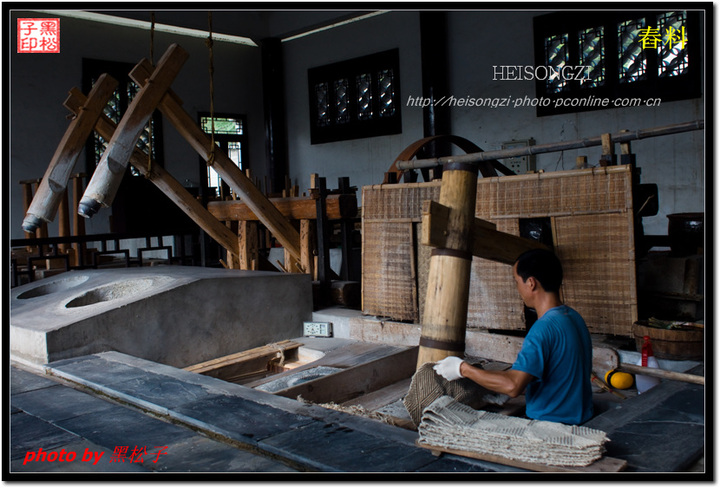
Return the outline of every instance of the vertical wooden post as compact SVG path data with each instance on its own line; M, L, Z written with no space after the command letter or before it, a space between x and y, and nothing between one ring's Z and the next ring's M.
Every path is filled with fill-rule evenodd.
M72 175L73 195L72 208L77 209L84 190L83 189L83 179L86 175L83 173L79 173ZM85 236L85 219L80 216L77 212L73 212L73 236ZM85 257L85 243L75 243L73 246L75 250L74 263L75 266L83 266Z
M465 339L472 258L472 232L476 203L478 167L474 164L449 163L443 166L443 175L439 203L450 209L445 248L437 248L432 251L429 270L427 291L417 364L418 368L424 363L438 361L450 355L463 357L465 346Z
M62 192L60 203L58 210L58 233L59 237L65 237L70 236L70 220L68 210L68 192L66 187ZM58 245L59 251L65 255L70 247L70 243L62 243Z
M249 221L240 221L238 225L239 247L239 268L245 270L252 270L257 269L258 257L258 226L257 222Z
M314 221L309 219L301 219L300 224L301 250L301 261L300 263L306 273L311 275L312 279L315 280L316 235L316 226Z

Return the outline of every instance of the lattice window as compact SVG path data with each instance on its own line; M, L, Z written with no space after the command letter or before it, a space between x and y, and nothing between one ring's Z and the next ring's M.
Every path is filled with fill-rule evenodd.
M663 36L663 42L658 48L658 55L659 59L658 70L658 76L661 77L682 75L688 72L689 66L689 56L687 40L687 16L686 12L669 12L658 16L657 23L660 32Z
M217 146L242 170L247 157L247 140L245 116L238 114L217 114L212 118L207 114L200 114L200 125L203 131L208 134L213 134ZM222 179L212 166L206 164L207 172L207 184L211 195L218 197L226 195L227 185L224 184Z
M662 12L658 11L564 11L534 17L535 67L546 67L548 76L536 79L536 96L547 103L537 105L538 116L603 109L644 106L657 106L669 101L702 97L701 35L704 10L695 10ZM583 77L567 79L560 72L563 66L568 66L573 74L582 70Z
M545 39L545 65L556 70L562 69L567 64L569 59L568 46L568 34L562 34L549 37ZM546 85L548 93L557 93L569 87L567 81L559 77L554 77L548 76L546 80Z
M350 121L349 106L348 81L345 77L334 82L335 107L336 119L336 124L343 124Z
M618 54L620 67L619 74L619 81L622 83L629 83L646 79L647 67L647 61L646 52L643 46L642 37L637 34L645 28L645 23L644 19L637 19L620 23L617 28L619 50Z
M587 80L581 83L581 88L593 88L604 85L605 79L605 51L604 28L603 26L589 28L579 31L579 50L580 64L589 67L587 74Z
M368 73L357 75L356 81L358 116L358 120L367 120L372 118L373 114L373 110L372 103L373 99L372 80L372 76Z
M393 73L392 69L378 71L378 85L379 111L380 117L387 117L392 116L395 112L395 86Z
M399 78L399 60L398 49L388 51L315 68L308 70L311 142L313 144L399 133L401 129Z

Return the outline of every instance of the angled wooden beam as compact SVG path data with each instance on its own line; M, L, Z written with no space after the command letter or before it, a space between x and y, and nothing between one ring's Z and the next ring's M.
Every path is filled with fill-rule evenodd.
M269 198L270 202L279 210L284 217L294 220L315 220L317 216L316 200L311 197L291 197L287 198ZM208 202L208 210L220 220L257 221L258 217L241 199L232 201L218 201ZM355 195L345 194L333 194L326 197L327 215L328 220L337 220L345 218L353 218L357 216L357 200Z
M135 147L130 157L130 163L157 187L187 215L218 243L233 254L238 255L238 241L234 233L205 209L203 205L161 166L155 164L149 169L147 155ZM110 140L118 127L113 121L103 114L97 121L95 129L104 139ZM85 99L85 95L77 89L73 89L65 105L72 111L80 110Z
M112 204L138 140L145 126L188 57L188 53L176 44L172 44L159 61L155 70L147 77L148 81L143 84L120 121L89 183L81 200L78 212L85 217L91 217L103 206L108 206Z
M497 231L495 224L475 217L472 226L472 242L471 251L473 256L512 265L520 254L530 249L547 247L539 242L534 240ZM454 210L435 201L428 200L423 203L423 219L421 239L422 244L438 248L447 248L447 233L448 223L451 219Z
M27 232L33 232L44 222L52 222L55 216L66 192L69 180L78 156L85 146L86 141L113 92L119 83L107 74L102 74L89 93L85 102L74 112L75 116L68 126L52 158L43 178L27 211L22 227Z
M172 91L168 91L162 99L158 107L165 116L198 153L201 157L210 162L215 170L242 199L294 258L300 260L300 238L299 233L290 223L223 151L214 149L209 137L183 108L178 98ZM141 86L147 85L151 71L151 66L148 60L144 59L130 72L130 77Z

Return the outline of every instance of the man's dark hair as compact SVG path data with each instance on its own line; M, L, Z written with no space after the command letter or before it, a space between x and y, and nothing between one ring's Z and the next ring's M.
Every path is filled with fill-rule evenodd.
M516 261L517 267L517 274L525 281L532 276L539 282L545 291L558 293L564 277L561 262L554 253L545 249L534 249L525 252L519 256Z

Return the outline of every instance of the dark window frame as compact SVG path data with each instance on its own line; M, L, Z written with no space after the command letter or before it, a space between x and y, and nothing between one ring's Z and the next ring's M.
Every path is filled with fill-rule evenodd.
M131 102L127 96L127 87L132 81L129 74L135 66L130 63L86 58L82 58L82 81L83 93L88 94L92 88L92 80L98 78L101 74L106 73L118 81L118 87L120 91L121 109L120 115L124 114ZM153 124L153 150L154 154L153 163L163 167L164 160L162 116L159 110L155 110L151 117ZM86 146L86 171L89 176L93 173L98 162L95 153L95 136L93 133L88 139Z
M249 168L249 149L247 127L247 115L238 113L220 112L222 113L213 113L213 118L230 118L242 121L242 134L231 134L215 133L214 136L215 141L219 148L228 154L228 142L241 142L241 149L240 147L242 171ZM216 187L210 187L208 180L208 166L206 161L200 156L201 178L200 182L201 194L204 196L208 196L210 188L216 188L216 195L229 194L229 188L223 180L222 184L226 186L224 190ZM199 111L197 115L198 125L202 128L202 117L211 117L210 112ZM203 130L209 137L212 134Z
M701 11L685 10L687 14L687 43L689 64L687 73L681 75L668 77L658 77L657 70L658 62L656 49L646 49L647 63L647 79L621 84L618 79L619 66L618 59L617 25L625 21L642 18L646 19L646 26L657 27L657 16L669 11L652 11L586 11L559 12L538 16L533 19L535 66L545 66L544 39L553 35L569 34L568 46L569 50L569 65L574 66L580 65L578 47L578 31L593 27L604 26L605 46L605 84L598 87L581 87L579 81L571 81L568 90L557 93L549 93L544 80L535 80L537 99L544 98L551 100L550 106L537 106L537 116L555 115L613 108L612 103L607 107L596 106L588 107L554 107L554 102L559 98L581 98L593 96L613 100L620 98L659 98L664 102L698 98L702 96L702 80L701 35Z
M318 67L308 69L309 115L311 131L311 144L318 144L386 135L398 134L402 132L399 60L399 49L395 48L390 50ZM330 124L323 126L319 125L317 114L318 101L315 87L322 83L327 83L329 88L337 80L347 79L348 105L349 120L343 124L333 122L337 115L334 93L332 89L328 89L328 109ZM379 93L377 75L378 71L391 69L393 73L393 91L394 111L391 116L379 116L380 106L377 94ZM362 120L358 116L356 77L369 73L372 75L372 117Z

